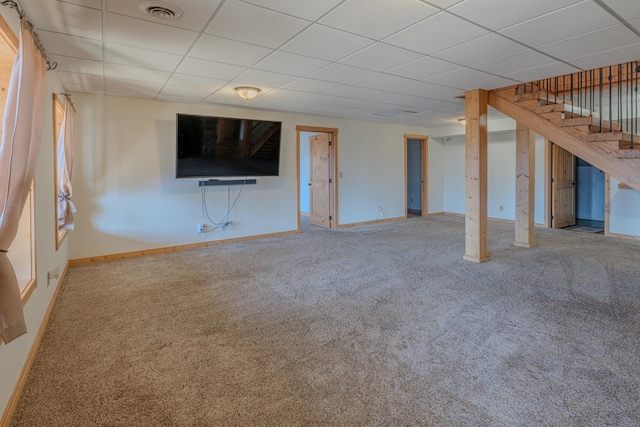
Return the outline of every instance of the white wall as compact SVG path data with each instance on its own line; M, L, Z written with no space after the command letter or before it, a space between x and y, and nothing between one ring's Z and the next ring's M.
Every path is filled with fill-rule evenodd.
M640 236L640 192L632 189L619 189L618 186L620 182L611 176L610 183L610 232L617 234L625 234L633 236Z
M515 130L488 133L488 187L487 191L488 205L488 216L491 218L515 220ZM444 194L444 211L450 213L465 214L465 138L463 134L444 138L444 172L443 176ZM544 138L536 134L536 165L535 188L535 223L544 223Z
M24 307L28 333L6 345L0 345L0 413L4 411L17 382L41 323L54 293L57 283L54 281L48 284L46 273L56 267L64 268L68 260L68 247L69 241L68 237L57 252L55 248L55 226L53 168L53 127L52 94L63 91L54 71L49 71L47 75L47 87L46 112L40 152L38 158L35 179L35 218L36 240L36 272L37 286ZM15 33L19 35L19 23L15 12L6 8L1 13Z
M343 120L211 105L195 105L87 94L75 94L77 143L75 152L76 168L74 174L75 202L79 212L70 255L72 259L240 237L297 230L296 125L338 128L338 166L343 175L338 182L338 224L376 220L378 206L382 206L387 217L404 217L404 157L403 145L405 133L427 133L422 128ZM274 120L283 122L280 177L258 178L258 184L246 186L231 216L235 226L206 235L197 233L197 224L204 222L201 211L201 194L196 179L175 179L175 114L182 113ZM214 218L223 217L227 207L227 187L207 187L208 199ZM238 187L231 187L232 201L238 191Z
M428 213L439 213L444 212L444 182L443 178L444 172L444 143L442 139L436 138L429 138L428 145Z

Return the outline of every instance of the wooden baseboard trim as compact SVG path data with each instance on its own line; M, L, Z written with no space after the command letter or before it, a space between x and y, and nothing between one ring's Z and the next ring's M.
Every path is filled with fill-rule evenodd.
M436 216L444 216L445 214L445 212L436 212L432 213L427 213L426 215L422 215L427 217Z
M395 221L404 220L407 218L405 217L394 217L392 218L386 218L375 220L359 222L355 223L343 224L338 225L337 228L346 228L365 225L381 223Z
M300 212L300 215L304 217L310 217L310 214L306 212Z
M115 260L138 257L148 255L167 253L196 248L212 246L224 244L263 239L266 238L286 236L299 233L298 229L290 231L266 234L220 240L191 244L152 249L115 254L75 259L69 261L69 265L78 265L90 263Z
M21 371L19 379L8 402L0 421L0 427L8 427L10 424L17 408L21 396L27 381L29 373L34 362L45 331L54 307L57 300L70 264L67 263L57 283L56 288L48 306L24 365Z

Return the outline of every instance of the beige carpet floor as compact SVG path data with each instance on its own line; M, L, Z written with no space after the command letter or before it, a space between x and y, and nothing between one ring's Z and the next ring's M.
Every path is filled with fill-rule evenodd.
M456 217L421 218L329 231L310 226L297 235L73 267L69 271L13 421L13 426L626 426L640 425L640 243L586 233L536 229L539 246L528 250L512 246L513 225L491 222L488 233L492 261L479 265L464 261L464 222Z

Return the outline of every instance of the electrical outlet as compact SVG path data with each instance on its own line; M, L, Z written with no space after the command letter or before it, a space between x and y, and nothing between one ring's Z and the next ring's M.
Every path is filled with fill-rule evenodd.
M47 277L48 275L48 279L47 286L53 281L59 280L60 276L60 269L59 267L55 267L55 268L48 272Z
M209 225L201 223L200 225L199 223L197 227L198 233L206 233L210 231Z
M504 211L504 206L503 205L499 205L499 211Z

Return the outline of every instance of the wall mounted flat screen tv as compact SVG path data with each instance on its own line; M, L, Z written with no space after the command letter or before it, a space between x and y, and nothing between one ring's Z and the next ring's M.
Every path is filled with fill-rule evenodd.
M182 114L178 113L176 123L176 178L193 178L279 176L279 165L282 123L271 121Z

